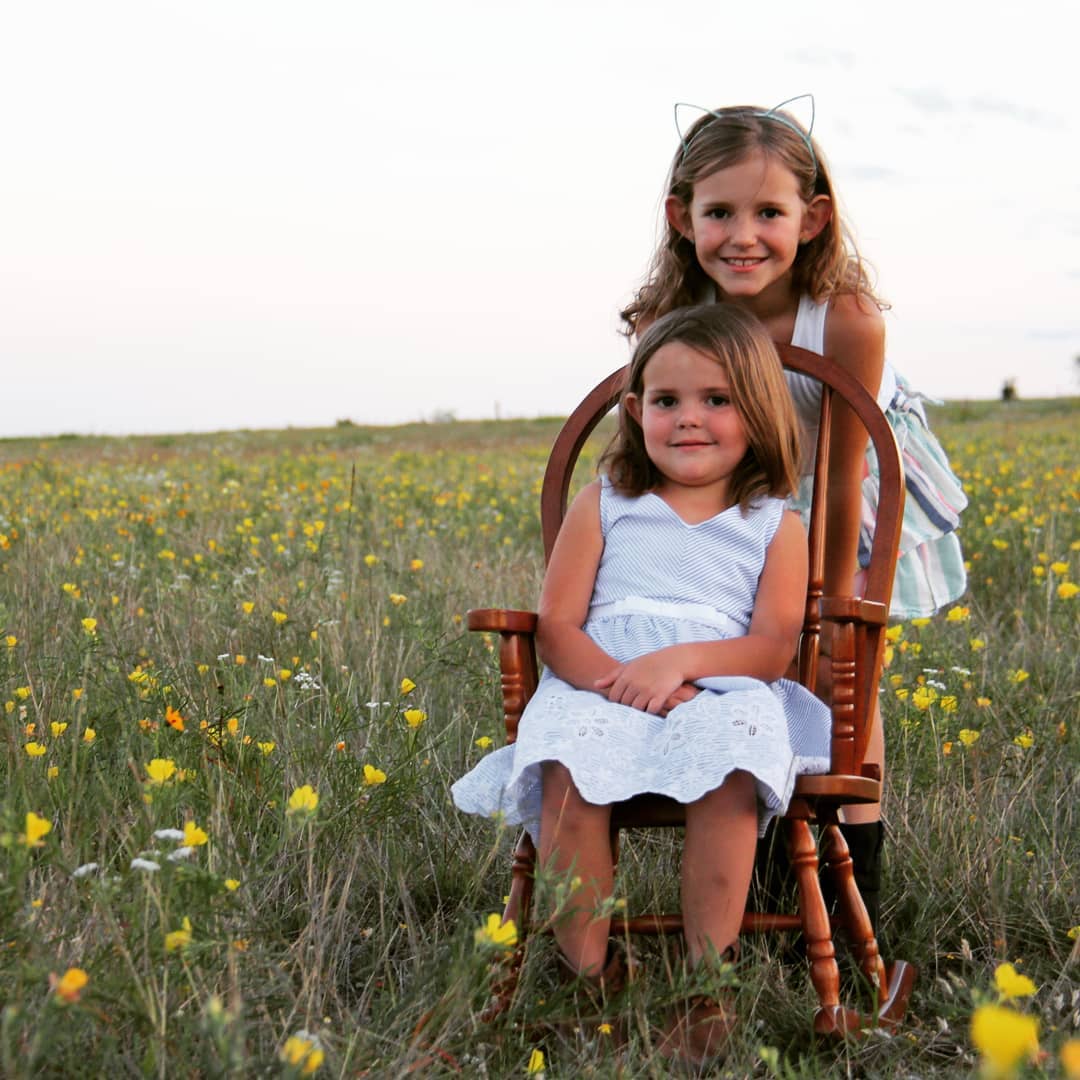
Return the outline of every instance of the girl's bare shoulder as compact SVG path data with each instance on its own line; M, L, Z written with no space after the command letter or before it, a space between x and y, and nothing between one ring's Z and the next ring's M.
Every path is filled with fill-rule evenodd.
M884 361L885 341L885 322L881 311L871 298L850 293L834 296L830 302L825 334L825 353L870 385L879 382Z

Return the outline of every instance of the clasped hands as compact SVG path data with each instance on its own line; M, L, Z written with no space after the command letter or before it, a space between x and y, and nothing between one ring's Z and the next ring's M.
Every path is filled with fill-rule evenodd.
M690 700L700 692L700 688L684 680L681 671L666 650L659 650L615 667L595 682L595 689L606 696L608 700L664 717L678 705Z

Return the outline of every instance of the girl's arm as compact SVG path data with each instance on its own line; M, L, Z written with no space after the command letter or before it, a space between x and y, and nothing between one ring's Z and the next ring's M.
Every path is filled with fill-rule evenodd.
M587 617L604 543L600 523L600 481L594 481L581 491L570 506L558 534L544 578L539 604L536 642L540 657L559 677L579 689L595 691L595 681L614 664L614 660L584 633L582 628Z
M867 434L851 410L838 400L833 412L830 433L829 499L826 508L825 595L848 593L858 569L858 542L862 505L862 480ZM884 364L885 326L881 313L872 302L849 294L835 297L831 302L826 327L825 352L859 380L875 399L880 387Z
M784 675L795 653L804 617L808 570L807 536L797 515L787 510L767 551L748 634L729 640L688 643L667 647L623 665L614 665L595 685L612 700L650 712L661 714L672 693L683 684L708 676L741 675L772 682Z

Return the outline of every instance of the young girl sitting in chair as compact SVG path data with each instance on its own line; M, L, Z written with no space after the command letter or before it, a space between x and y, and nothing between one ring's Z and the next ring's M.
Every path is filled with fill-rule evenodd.
M593 983L618 982L603 903L612 896L611 804L645 792L670 796L687 807L680 891L689 964L735 954L752 872L756 840L771 818L785 810L798 772L825 772L829 762L829 713L808 690L783 678L795 652L804 614L808 570L807 539L799 518L784 505L798 484L799 428L776 350L758 319L733 304L679 309L654 323L637 345L621 404L618 433L602 460L607 474L587 486L570 506L551 556L540 597L537 642L546 670L521 719L517 742L486 757L453 787L454 802L463 810L524 824L538 846L541 865L581 880L554 930L565 964ZM729 1011L709 998L684 1008L661 1039L661 1051L697 1062L720 1053L734 1023Z

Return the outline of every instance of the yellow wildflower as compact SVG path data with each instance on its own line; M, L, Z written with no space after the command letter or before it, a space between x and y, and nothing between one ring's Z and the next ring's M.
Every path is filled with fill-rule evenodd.
M992 700L990 698L983 696L976 697L976 705L980 708L984 708L988 707L992 704Z
M903 635L904 628L902 624L896 624L886 629L885 634L886 640L891 643L899 641Z
M1023 1058L1033 1058L1038 1052L1038 1021L1033 1017L1021 1014L1000 1005L989 1004L978 1007L973 1015L971 1029L972 1041L983 1057L986 1075L993 1077L1006 1077L1012 1075Z
M400 691L402 695L406 695L412 692L416 687L415 682L409 678L406 677L401 680L400 687Z
M946 622L965 622L969 620L970 616L970 608L957 605L949 609L946 615Z
M244 614L251 614L254 609L254 603L249 601L241 602L241 607Z
M17 645L18 641L17 637L13 635L7 635L5 638L5 643L8 648L13 648Z
M410 570L414 571L418 571L424 568L424 561L418 558L413 558L410 563Z
M492 738L488 736L483 736L475 740L475 745L479 748L485 750L491 746L493 742Z
M283 682L287 681L291 678L293 673L291 669L281 668L278 672L278 679Z
M306 1032L301 1032L288 1038L279 1055L283 1062L300 1070L302 1075L311 1075L320 1068L324 1060L325 1055L317 1040Z
M83 732L82 738L85 743L92 743L96 738L96 730L87 726Z
M483 926L477 928L474 934L475 943L482 946L506 950L516 947L518 939L517 930L513 920L509 920L504 923L501 916L493 913L488 915Z
M304 785L295 789L289 799L287 813L291 815L298 814L310 814L316 811L319 800L319 796L310 785Z
M43 745L32 741L25 744L24 748L28 756L35 758L42 756L47 752L47 748Z
M1015 671L1011 671L1008 676L1011 681L1016 684L1020 684L1030 677L1029 672L1023 669L1018 669Z
M275 610L270 613L276 625L282 625L287 621L288 615L284 612Z
M1031 979L1017 972L1012 963L1001 963L995 970L994 975L995 985L1004 1000L1011 1000L1031 996L1035 993L1037 988Z
M192 820L188 820L185 824L184 829L183 844L190 847L201 846L207 844L209 838L207 833L202 829Z
M96 632L97 622L96 618L89 617L81 619L81 624L84 631L88 636L95 636Z
M911 696L912 703L921 711L925 711L938 699L938 692L932 687L924 686L920 686Z
M175 930L166 934L165 941L165 950L170 952L185 949L190 943L192 939L192 926L189 918L185 916L182 921L181 929Z
M25 819L25 833L20 834L19 840L28 848L36 848L44 846L44 838L52 829L51 821L33 812L27 812Z
M224 881L224 886L228 891L233 892L237 890L241 884L239 880L230 878Z
M83 990L89 982L89 978L86 972L81 968L73 967L66 970L63 975L58 978L50 975L50 982L55 978L53 989L56 996L61 1002L68 1004L77 1003L80 999Z
M176 772L177 767L173 759L154 758L145 767L151 784L162 785L171 779Z
M366 566L371 567L375 566L379 561L376 555L370 553L364 556L364 562Z
M364 786L373 786L381 784L385 782L387 778L385 772L369 764L365 764L363 767Z
M958 698L954 695L947 695L940 698L940 706L943 712L948 713L956 712L958 708Z
M1016 745L1024 749L1030 748L1034 743L1034 736L1030 729L1014 737L1013 742Z
M416 708L404 710L404 717L409 727L415 729L422 725L427 718L427 714L423 710Z
M1059 584L1056 591L1059 598L1066 600L1072 599L1080 590L1080 585L1067 581Z
M388 595L391 602L394 606L399 606L407 602L407 596L397 593L392 593Z
M68 722L63 722L53 721L50 725L51 732L54 738L57 738L63 734L68 727Z
M966 747L971 747L977 742L981 735L981 731L964 728L958 732L958 740Z
M257 746L264 756L269 755L276 747L276 743L272 741L261 741L256 743Z
M545 1071L545 1060L544 1053L541 1049L534 1048L531 1052L526 1068L526 1075L542 1075Z
M1061 1065L1067 1080L1080 1080L1080 1039L1069 1039L1062 1047L1060 1054Z
M47 778L51 780L55 778L59 775L59 766L49 766L47 769Z
M1069 563L1060 560L1054 562L1050 565L1050 569L1058 576L1062 576L1068 573L1070 568Z
M930 624L931 620L929 617L919 617L911 619L911 624L913 627L920 628L924 627Z
M185 731L185 724L184 719L178 710L171 706L167 706L165 714L165 720L170 727L179 732Z

